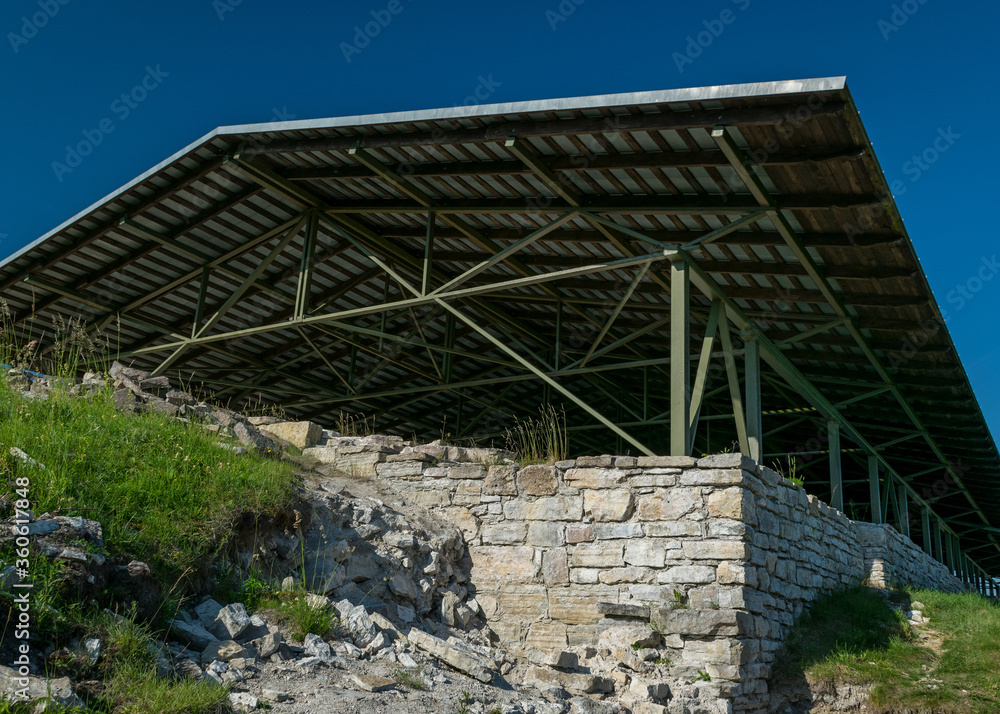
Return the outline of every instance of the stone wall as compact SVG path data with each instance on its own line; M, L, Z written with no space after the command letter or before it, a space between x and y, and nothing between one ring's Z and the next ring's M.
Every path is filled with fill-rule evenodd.
M890 526L854 522L777 474L736 453L702 457L584 457L551 465L518 466L454 461L462 450L425 452L373 455L372 472L412 501L445 516L464 532L471 561L471 581L477 600L504 646L516 651L551 650L598 644L602 630L646 618L663 634L662 646L678 674L703 670L711 676L713 696L731 698L733 711L758 711L767 705L767 681L775 653L796 616L819 594L864 582L962 590L961 582Z

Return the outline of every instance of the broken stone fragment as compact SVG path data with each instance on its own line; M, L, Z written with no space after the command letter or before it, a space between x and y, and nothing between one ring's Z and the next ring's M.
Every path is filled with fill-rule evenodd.
M216 617L216 626L213 631L219 638L235 639L239 637L247 628L251 626L251 621L242 603L235 603L221 607Z
M41 469L45 469L44 465L28 456L24 451L17 447L11 447L9 450L9 454L23 464Z
M545 652L536 649L532 649L527 652L527 657L528 661L536 665L552 667L563 669L571 669L577 667L579 662L578 655L574 653L565 651Z
M389 690L395 688L395 681L380 677L363 674L351 674L351 681L360 689L367 692L380 692Z
M322 437L322 425L309 421L286 421L262 425L264 430L278 439L285 441L301 449L315 446Z
M267 659L278 652L283 641L283 638L280 632L274 632L262 637L251 641L251 644L255 647L258 652L258 656L262 659Z
M417 540L412 532L388 531L383 537L383 542L389 546L402 549L415 549L419 546Z
M204 674L200 666L192 660L188 659L182 659L175 662L173 668L175 676L179 679L191 679L197 681L202 680Z
M450 627L456 627L456 617L455 612L456 608L459 603L459 599L455 593L449 591L444 593L441 603L441 618L444 623Z
M389 647L390 645L390 641L383 632L379 632L376 636L365 648L364 651L372 655L373 655Z
M627 694L632 698L640 700L650 700L654 701L667 699L672 695L668 683L636 677L632 677Z
M208 598L194 608L194 613L204 626L211 631L214 628L216 620L222 608L221 604L211 598Z
M245 692L239 693L229 693L229 701L232 706L239 711L251 711L257 709L259 705L259 701L257 697Z
M332 659L332 651L330 645L320 637L312 633L305 635L303 642L305 653L310 656L326 660Z
M279 450L277 443L273 440L265 436L253 426L240 422L236 422L232 427L233 434L236 438L243 446L254 449L263 454L272 453L277 453Z
M485 658L462 650L436 637L414 628L408 635L410 642L420 649L456 669L468 674L481 682L488 683L492 680L494 667L490 667L492 663Z
M52 679L31 676L22 679L17 671L5 666L0 666L0 697L7 701L26 702L30 705L34 702L51 701L60 707L58 709L78 707L82 710L85 706L83 701L77 697L73 691L68 677ZM45 707L40 711L48 711Z
M60 525L55 519L46 519L44 520L37 520L31 523L24 525L12 525L11 530L16 535L39 536L47 535L59 529Z
M398 639L401 635L397 629L389 619L388 617L377 612L372 612L369 616L377 628L390 639Z
M99 522L77 516L70 517L58 516L53 519L63 527L68 528L74 531L79 535L99 546L103 546L103 529Z
M66 560L72 560L80 562L87 562L87 554L84 552L75 548L65 547L59 553L57 557Z
M394 594L409 600L417 600L419 596L417 588L412 579L402 572L396 572L389 581L389 590Z
M457 626L462 629L468 629L469 626L473 618L473 614L469 607L464 604L461 604L455 608L455 621Z
M621 709L614 706L609 702L598 701L589 697L581 696L571 698L570 703L571 706L569 714L617 714ZM636 709L632 711L636 714L654 714L654 710L648 709ZM692 711L686 708L678 711ZM703 709L699 708L695 711L708 711ZM661 714L660 712L656 712L655 714ZM663 714L666 714L665 709Z
M611 678L592 674L562 672L548 667L531 666L525 677L525 684L534 684L538 683L558 686L574 693L583 694L614 691L614 682Z
M336 604L336 608L340 612L342 625L352 636L356 644L361 647L367 646L379 634L377 629L363 606L354 606L347 600L342 600Z
M188 393L173 389L171 389L163 395L166 401L179 407L183 405L193 405L197 402L194 397Z
M420 665L415 661L411 655L405 652L401 652L398 656L398 660L400 664L404 667L408 669L419 669Z
M206 629L199 620L186 621L179 618L172 621L170 628L170 632L180 640L189 644L198 651L203 651L212 643L217 641L217 637Z
M201 655L201 661L203 665L210 663L216 660L223 662L228 662L233 659L249 656L250 653L241 645L236 642L231 640L225 641L217 641L208 645Z

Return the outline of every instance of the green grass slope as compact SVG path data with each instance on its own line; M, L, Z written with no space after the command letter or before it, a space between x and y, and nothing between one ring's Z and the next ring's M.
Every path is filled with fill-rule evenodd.
M45 400L26 399L0 377L0 512L9 517L17 500L26 497L34 514L80 516L102 523L106 554L120 562L145 561L162 584L162 598L175 598L207 582L221 549L231 540L237 523L280 514L293 497L295 477L292 463L250 454L237 455L220 445L219 438L196 424L184 424L157 413L123 414L116 411L109 389L83 398L56 391ZM157 626L109 616L95 603L81 602L63 566L33 551L29 576L33 583L32 648L40 652L50 645L62 648L84 637L100 637L105 654L90 676L99 678L88 712L181 712L204 713L228 711L226 689L188 681L173 683L157 677L154 659L147 646L164 640ZM0 649L10 645L13 629L10 593L0 594ZM45 664L51 675L71 673L74 663L50 657ZM14 446L41 465L24 464L9 454ZM2 565L13 563L13 543L0 547ZM0 702L0 711L19 711L18 706ZM165 603L160 617L170 609Z
M776 688L807 679L811 683L849 683L871 685L873 689L866 711L872 714L886 714L905 711L941 714L997 714L1000 710L1000 606L975 594L951 594L925 590L893 590L891 600L907 610L912 602L924 603L928 625L913 629L903 614L891 608L885 598L866 588L860 587L821 598L794 627L777 659L773 684Z

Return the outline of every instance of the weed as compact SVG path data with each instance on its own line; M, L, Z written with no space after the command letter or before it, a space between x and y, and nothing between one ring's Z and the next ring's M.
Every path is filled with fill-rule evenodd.
M439 440L441 444L448 444L452 433L446 431L447 417L445 413L442 418L441 426L439 430Z
M517 454L517 459L523 463L553 463L566 459L568 452L568 432L565 409L561 407L557 409L551 405L539 406L539 417L530 417L523 420L515 418L515 426L506 430L506 438L509 450Z
M775 461L772 465L773 469L784 478L800 488L804 487L804 483L805 479L804 474L800 476L797 472L797 460L795 456L787 455L784 465L779 461Z
M322 604L317 600L311 600L308 593L300 589L292 591L274 592L260 601L260 608L275 611L279 620L291 627L293 638L301 641L309 633L324 637L331 636L336 633L340 623L338 613L332 603L327 602Z
M245 416L265 416L285 419L287 415L283 407L274 403L265 401L262 394L258 392L256 395L252 396L244 402L240 408L241 413Z
M454 714L470 714L471 710L471 704L473 703L473 699L471 695L468 691L463 691L461 699L460 699Z
M244 603L246 607L253 611L259 609L262 603L274 597L277 590L271 583L261 579L256 574L251 574L244 580L240 596L239 601Z
M114 710L125 713L156 712L162 714L217 714L227 702L229 687L213 687L187 678L174 682L160 677L152 667L130 663L123 663L116 670L107 687L113 702Z
M398 669L393 674L393 679L399 684L413 690L423 690L425 687L423 680L421 678L422 668L414 672L404 669Z
M342 436L355 437L360 437L369 436L375 433L375 419L374 414L370 419L362 413L358 414L354 414L349 412L340 411L336 423L336 429Z
M705 671L699 669L697 672L697 676L692 679L692 682L704 681L707 682L711 681L711 676Z

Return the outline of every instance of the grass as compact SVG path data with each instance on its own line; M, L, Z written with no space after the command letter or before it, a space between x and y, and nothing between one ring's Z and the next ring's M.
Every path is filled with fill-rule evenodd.
M85 709L52 710L93 714L146 714L151 711L166 714L224 714L232 711L228 703L228 687L211 686L192 680L171 681L158 676L153 652L159 644L155 634L147 624L136 622L133 617L117 617L105 612L84 617L76 623L75 630L81 637L96 637L102 641L102 653L96 665L91 666L85 657L57 656L58 652L48 659L48 675L54 677L71 675L74 679L92 679L91 685L86 688L87 705ZM0 701L0 714L29 714L35 710L24 703Z
M1000 607L975 594L951 594L925 590L893 591L893 599L906 607L916 600L926 605L925 615L931 619L925 634L911 628L902 614L891 609L881 596L865 588L857 588L821 598L794 627L775 665L776 681L806 678L814 682L867 684L873 687L867 711L880 714L906 710L935 712L942 714L994 714L1000 710Z
M83 399L55 390L48 400L26 400L0 384L0 455L6 455L11 447L19 447L46 468L15 465L8 455L5 472L30 477L30 497L34 511L83 516L101 522L106 546L112 554L146 561L163 582L174 582L185 572L202 573L231 534L234 522L243 514L274 515L291 498L294 471L290 464L248 454L237 456L219 446L217 437L157 413L121 414L115 409L109 388ZM17 499L13 482L0 483L0 494L9 501Z
M399 684L412 690L423 690L425 687L423 680L421 679L422 669L416 672L412 672L402 668L397 670L393 674L393 679Z
M310 633L326 638L335 635L339 627L339 614L332 603L318 606L309 600L307 591L300 587L292 591L270 590L259 595L256 601L256 610L269 610L274 614L279 623L290 627L293 638L301 641Z
M145 561L163 585L159 618L174 612L183 598L209 583L219 555L234 536L237 525L281 514L293 496L294 472L292 464L249 454L238 456L220 446L217 438L195 424L185 425L156 412L129 416L116 411L109 386L85 398L68 395L69 378L45 400L28 400L8 385L5 370L0 371L0 509L9 512L20 498L37 514L80 516L102 523L105 552L123 563L133 559ZM101 611L116 595L105 591L100 602L82 602L68 567L31 551L32 611L32 649L38 653L50 644L59 649L44 664L49 675L68 674L87 681L77 692L87 699L87 712L103 714L164 713L219 714L230 711L228 689L190 680L176 682L159 677L153 653L163 640L151 624L136 621L134 611L122 619ZM102 346L93 344L77 323L70 322L49 339L57 347L46 352L40 348L44 335L22 346L13 341L9 310L0 298L0 362L67 378L79 374ZM8 648L13 640L11 595L0 594L0 647ZM96 665L64 648L87 637L99 637L103 654ZM23 465L8 454L12 447L20 448L41 465ZM0 714L29 711L23 704L0 701ZM85 551L97 550L91 543L66 543ZM0 552L2 564L12 563L10 549Z
M506 430L507 448L515 453L517 460L523 464L542 463L553 463L567 459L569 441L565 411L563 408L557 409L551 405L539 406L539 416L523 419L515 419L515 426Z
M336 423L336 431L343 436L350 437L363 437L375 434L375 416L368 418L362 413L356 414L348 412L340 411Z
M151 668L126 666L119 669L108 686L115 693L113 711L123 714L147 714L152 711L164 714L216 714L232 711L228 704L228 688L208 685L191 680L172 682L161 678Z

